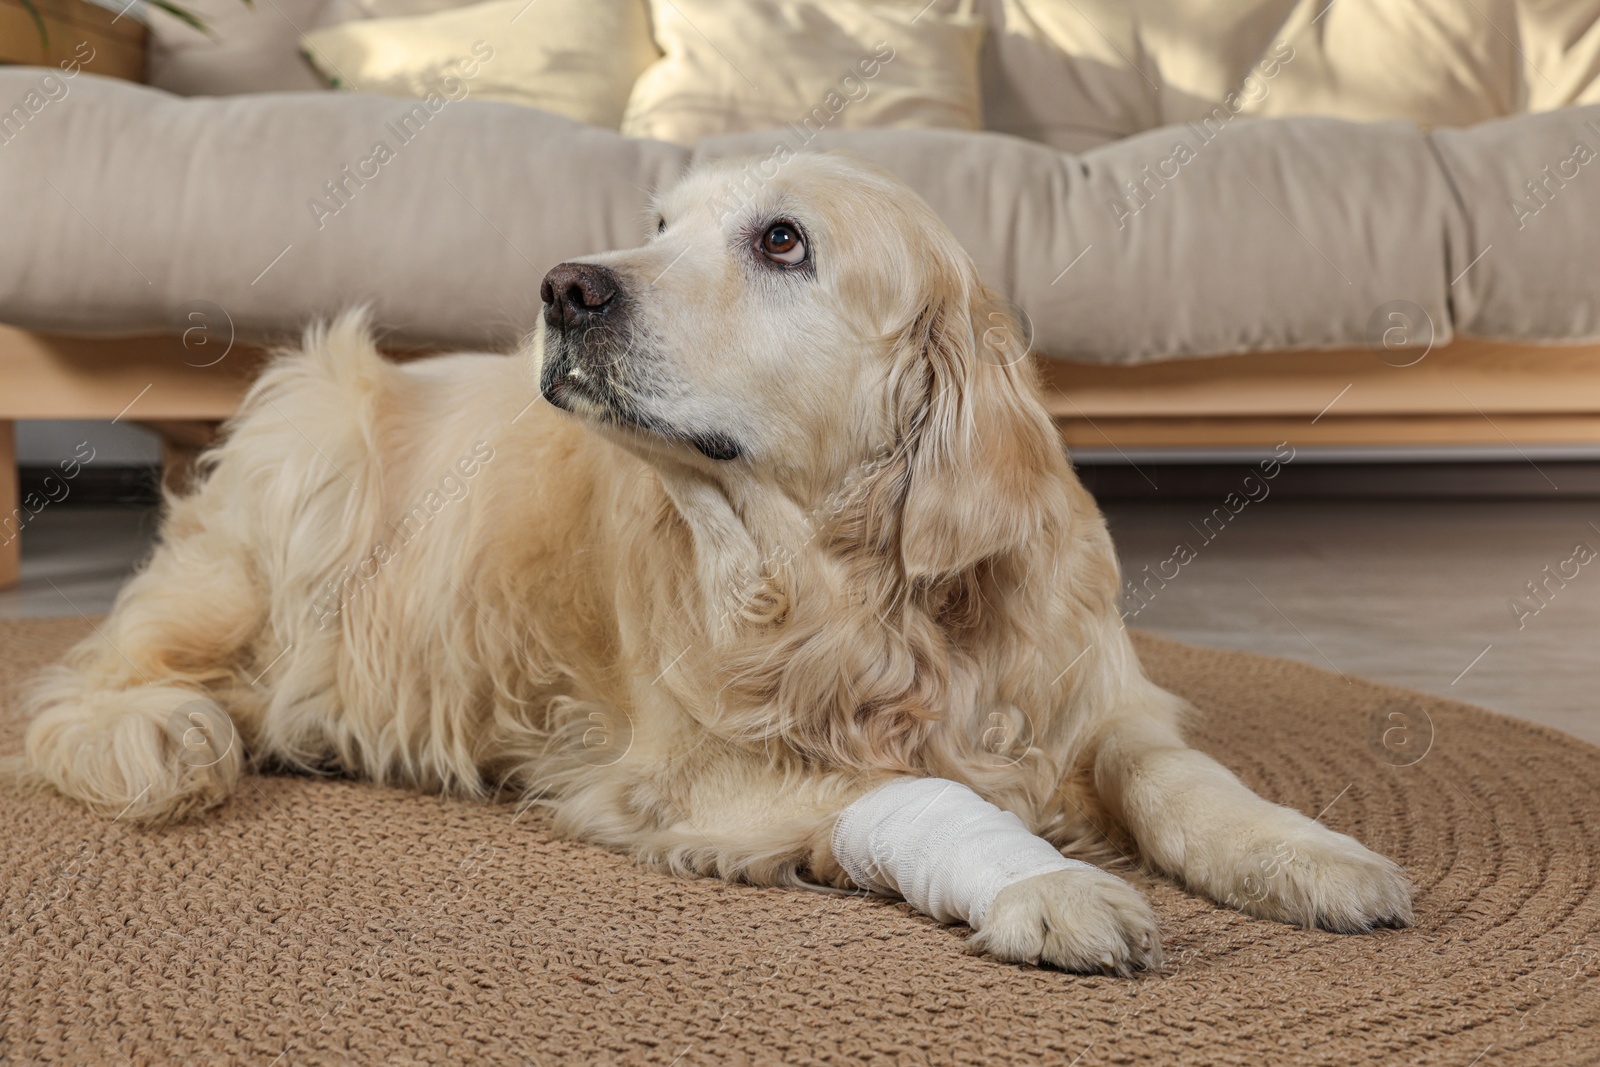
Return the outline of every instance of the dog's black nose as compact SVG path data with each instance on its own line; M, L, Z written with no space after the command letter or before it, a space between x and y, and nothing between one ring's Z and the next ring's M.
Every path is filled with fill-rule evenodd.
M545 306L544 314L547 322L554 327L564 328L589 324L610 309L619 289L619 278L608 267L577 263L561 263L548 272L541 285L541 296Z

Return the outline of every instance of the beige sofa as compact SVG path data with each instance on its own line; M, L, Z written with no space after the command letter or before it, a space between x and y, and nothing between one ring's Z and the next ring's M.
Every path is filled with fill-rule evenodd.
M1219 14L1210 3L984 0L983 111L988 131L902 130L825 131L806 147L847 148L899 172L929 200L1027 319L1068 444L1090 447L1305 444L1600 444L1600 169L1586 158L1600 147L1600 0L1511 4L1508 0L1244 0ZM145 87L79 73L63 94L0 130L0 190L13 211L0 244L0 471L11 419L74 416L168 421L222 418L248 381L263 343L292 336L307 319L365 300L398 346L508 346L535 317L539 277L562 258L637 242L645 197L703 157L770 153L793 129L719 136L688 146L636 140L537 110L467 98L450 104L375 180L348 182L346 170L415 110L415 102L327 90L295 49L303 31L364 13L360 0L278 0L246 10L234 0L203 0L215 40L165 21L153 25ZM44 71L0 68L0 102L36 92ZM409 0L417 11L452 5L453 0ZM345 191L327 212L328 182Z

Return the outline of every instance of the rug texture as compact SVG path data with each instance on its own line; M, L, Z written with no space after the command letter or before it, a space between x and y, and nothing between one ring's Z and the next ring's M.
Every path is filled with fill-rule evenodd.
M91 815L63 800L1 784L0 913L0 1058L8 1062L247 1064L636 1062L1222 1064L1600 1064L1600 749L1483 711L1266 658L1185 647L1143 636L1138 643L1155 678L1199 705L1192 736L1265 796L1293 806L1399 860L1419 885L1416 928L1339 937L1247 918L1155 881L1147 887L1163 924L1167 971L1133 980L1078 976L980 959L963 952L965 929L939 926L897 902L675 879L588 845L557 839L539 815L346 781L255 776L224 809L195 824L152 832ZM0 624L0 754L20 750L17 684L89 629L75 619Z

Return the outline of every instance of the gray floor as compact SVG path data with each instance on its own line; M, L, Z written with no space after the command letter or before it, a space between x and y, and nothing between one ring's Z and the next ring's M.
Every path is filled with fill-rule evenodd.
M24 530L22 579L18 586L0 593L0 618L80 614L95 615L107 612L120 586L147 553L156 531L158 511L152 508L64 506L46 505Z
M1247 506L1226 524L1203 526L1210 504L1115 505L1107 509L1127 577L1178 573L1163 586L1154 581L1130 624L1192 643L1263 652L1478 704L1600 742L1600 655L1600 557L1585 565L1570 561L1580 541L1591 559L1600 548L1600 501L1421 503L1272 500ZM1163 566L1182 542L1194 551L1189 563ZM1543 583L1543 605L1527 593L1528 582ZM1527 605L1520 615L1511 606L1515 597Z
M1209 504L1116 504L1106 507L1128 577L1177 576L1146 583L1143 603L1129 599L1129 624L1189 642L1268 653L1476 703L1600 742L1596 639L1600 634L1600 559L1581 565L1600 548L1600 502L1572 501L1497 503L1304 502L1269 498L1206 526ZM22 584L0 595L0 617L104 613L126 575L147 550L155 524L153 511L59 506L41 513L27 532ZM1542 603L1527 596L1529 583L1542 583ZM1520 616L1510 605L1520 596L1526 606Z

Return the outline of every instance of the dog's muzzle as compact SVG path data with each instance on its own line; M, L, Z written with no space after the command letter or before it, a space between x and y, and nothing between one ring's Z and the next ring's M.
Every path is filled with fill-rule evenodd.
M622 424L689 445L711 460L728 461L743 456L741 444L725 433L686 431L638 409L631 397L651 392L650 386L635 379L639 367L618 365L624 355L636 349L635 323L631 321L631 301L620 276L609 268L595 264L561 263L546 275L541 286L546 328L546 349L540 376L540 391L549 404L570 412L586 412L612 424Z

